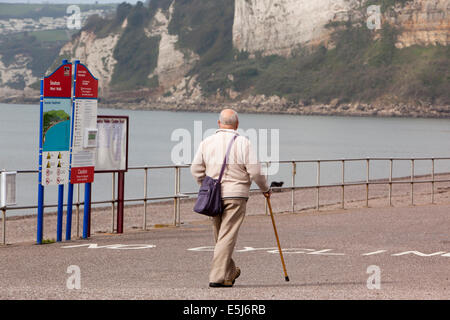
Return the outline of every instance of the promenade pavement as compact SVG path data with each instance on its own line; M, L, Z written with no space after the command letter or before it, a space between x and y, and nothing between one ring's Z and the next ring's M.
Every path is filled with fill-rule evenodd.
M285 281L270 216L261 215L248 216L242 226L234 255L235 262L243 271L233 288L208 288L208 275L212 256L213 236L210 222L206 220L187 223L178 228L170 227L130 232L123 234L96 234L87 240L76 240L40 245L29 242L0 246L0 299L225 299L267 299L271 300L332 299L450 299L450 205L419 205L406 207L336 209L322 212L309 212L276 214L275 218L290 281Z

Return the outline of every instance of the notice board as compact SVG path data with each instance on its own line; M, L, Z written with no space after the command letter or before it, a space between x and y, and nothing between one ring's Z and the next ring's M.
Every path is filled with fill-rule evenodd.
M89 138L96 139L96 135L91 133L96 127L98 103L98 79L96 79L85 65L76 62L75 66L74 97L73 120L72 136L71 175L70 179L72 184L81 183L92 183L94 180L94 175L96 152L95 144L93 145L89 143Z
M129 124L129 120L128 116L111 116L99 115L97 118L98 140L97 151L97 155L95 167L95 172L103 172L124 171L128 171L128 144Z

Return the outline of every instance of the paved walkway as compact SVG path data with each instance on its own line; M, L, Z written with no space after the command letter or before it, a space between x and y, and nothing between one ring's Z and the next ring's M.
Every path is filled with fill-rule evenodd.
M208 221L193 222L178 228L164 228L131 232L121 235L95 235L90 239L40 245L30 243L12 244L0 248L0 299L375 299L450 299L450 205L426 205L400 208L365 208L275 215L290 281L285 283L270 216L248 216L242 226L234 258L243 271L234 288L218 289L208 288L208 276L213 244L212 231ZM78 270L80 282L74 281ZM81 289L68 289L78 285Z

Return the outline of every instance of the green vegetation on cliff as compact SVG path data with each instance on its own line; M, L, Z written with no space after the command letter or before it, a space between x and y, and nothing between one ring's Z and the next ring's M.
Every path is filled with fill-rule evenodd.
M38 77L42 77L49 66L53 64L58 55L59 50L67 40L45 39L44 37L45 33L34 34L25 32L16 34L0 36L0 52L1 60L6 68L13 64L17 64L19 60L25 59L25 67L31 70L33 76ZM15 89L21 90L25 88L25 82L23 77L18 76L14 80L5 84L8 86Z
M394 47L399 30L385 23L380 31L371 31L362 23L343 23L329 27L333 30L332 41L335 45L328 48L321 46L311 49L301 48L295 49L291 57L254 55L251 59L248 53L235 51L232 45L232 30L234 18L234 0L203 1L199 0L177 0L174 4L173 16L169 28L169 32L178 36L178 48L192 50L201 58L188 74L197 75L204 94L213 97L219 90L225 97L230 89L241 93L275 95L294 101L327 103L334 99L344 102L375 102L381 98L385 100L411 102L423 101L433 103L449 104L449 48L441 46L421 47L417 46L401 49ZM403 5L409 0L384 0L373 3L381 5L382 13L396 5ZM155 12L157 8L168 9L173 0L152 0L150 11Z
M142 3L139 3L131 9L128 14L128 23L120 38L114 51L114 58L118 61L112 76L111 85L122 90L138 89L144 87L157 87L158 83L156 78L149 78L149 76L157 66L157 62L159 49L160 36L147 37L144 28L147 27L151 18L149 10L142 5Z
M364 7L367 7L371 5L380 5L381 9L381 13L382 11L383 13L396 6L404 6L407 2L411 2L413 0L368 0L364 3Z
M99 39L107 36L112 33L121 32L120 38L114 50L113 55L117 62L112 75L111 86L117 90L129 90L152 87L158 87L158 80L156 76L149 78L149 75L153 72L157 65L158 54L159 50L160 36L148 37L145 31L154 15L155 12L144 6L142 2L138 2L135 6L125 2L118 5L115 16L111 19L104 19L94 15L90 17L82 30L94 32ZM126 26L124 30L120 29L126 18Z
M118 6L116 16L110 20L93 17L84 28L102 37L117 31L124 21L128 22L114 51L114 57L117 61L111 84L116 89L127 90L158 86L157 76L149 78L157 64L160 38L147 36L144 29L149 27L157 10L162 9L168 16L168 9L173 6L172 18L169 25L169 33L178 36L177 48L183 52L190 49L200 58L187 75L196 76L205 96L214 96L219 92L225 97L231 90L243 95L252 94L276 95L295 102L309 103L328 103L336 98L341 102L359 102L372 103L377 101L404 102L422 102L449 104L449 68L448 64L449 48L440 46L396 48L395 44L399 30L386 23L377 31L370 31L363 21L350 23L331 23L327 26L332 32L331 38L333 45L327 47L321 46L313 48L295 48L290 57L274 56L264 56L261 52L251 56L246 52L239 52L233 48L232 39L235 0L218 0L214 1L194 0L152 0L147 7L140 3L134 6L124 3ZM369 0L361 10L372 4L379 4L383 13L396 5L404 5L408 0L391 0L373 1Z
M179 36L176 46L181 52L193 51L200 58L186 75L196 77L205 96L214 97L219 92L226 97L232 90L240 99L249 94L276 95L295 102L309 103L328 103L332 101L375 103L392 102L450 104L449 46L413 46L401 49L396 47L397 36L401 31L395 26L385 23L380 30L369 30L364 21L331 23L327 25L331 33L331 45L311 48L301 47L293 48L291 57L240 52L233 48L232 35L235 10L235 0L151 0L146 7L141 1L134 5L123 3L118 5L115 14L108 18L91 16L82 30L94 32L99 39L114 33L121 34L112 56L117 62L112 72L111 89L128 91L146 88L156 89L159 85L157 75L153 75L158 61L160 37L152 35L150 29L155 13L160 9L169 18L169 8L173 9L168 29L170 34ZM58 66L62 57L57 57L61 42L38 41L30 35L26 35L21 38L2 39L0 54L5 65L11 64L16 54L23 52L32 57L29 63L34 75L41 75L44 69L56 59ZM372 4L381 5L381 11L385 12L396 6L403 6L409 0L368 0L361 8L364 17L367 6ZM10 85L20 88L25 85L22 78ZM172 93L166 90L166 97Z
M112 33L119 32L120 28L124 21L133 9L133 7L130 3L123 2L117 6L115 14L112 18L103 18L97 15L89 16L82 30L94 32L98 38L104 38Z
M186 47L199 55L200 59L197 65L192 71L192 73L202 73L206 69L213 64L231 60L232 56L232 30L234 18L234 0L221 0L215 1L193 0L176 0L174 6L174 10L172 19L169 25L169 33L179 35L178 45L181 49Z
M191 70L191 74L196 74L205 95L215 95L219 90L224 96L229 89L242 93L277 95L293 101L327 103L336 98L343 102L375 102L381 97L393 101L415 102L420 101L446 104L450 103L449 90L449 70L448 66L449 48L441 46L420 47L416 46L404 49L395 48L398 29L385 23L380 31L371 31L363 24L337 24L332 35L332 40L335 45L328 48L320 46L313 49L297 48L289 58L278 56L263 56L259 54L249 59L249 53L233 50L231 42L231 33L233 22L234 2L218 1L221 5L216 5L214 9L208 9L208 15L202 11L208 6L201 6L194 0L184 0L175 9L172 31L180 36L179 45L193 50L200 55L200 62ZM383 10L395 4L405 4L403 0L386 0L382 2Z

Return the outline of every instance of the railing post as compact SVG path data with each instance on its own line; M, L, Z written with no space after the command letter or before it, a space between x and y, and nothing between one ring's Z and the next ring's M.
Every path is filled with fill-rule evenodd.
M177 166L175 166L174 178L175 178L174 197L174 226L176 226L178 225L179 205L179 197L178 199L179 191L179 167Z
M320 160L318 160L317 163L317 189L316 206L316 210L319 210L320 204L320 198L319 194L320 186Z
M345 207L345 160L342 160L342 201L341 208L344 209Z
M177 212L178 222L178 226L181 226L181 217L180 213L181 199L179 196L180 196L180 185L181 169L179 166L177 169L177 194L178 198L177 203Z
M177 171L175 166L174 177L174 208L173 206L174 214L174 226L177 226L177 219L176 215L177 201L176 195L177 193Z
M5 245L6 245L6 207L3 207L2 210L2 226L3 224L2 231L3 231L2 236L2 244Z
M296 168L296 164L294 160L292 163L292 182L291 199L291 209L293 213L295 210L295 182Z
M124 229L124 210L125 188L125 172L123 171L119 171L118 174L118 187L117 208L117 233L123 233Z
M268 183L268 172L269 162L265 162L266 168L266 172L265 177L266 175L266 180ZM265 200L265 214L268 215L269 215L268 210L267 200L266 202Z
M111 233L114 233L115 213L115 184L116 186L115 179L115 172L112 172L112 188L111 192L112 196L111 207Z
M390 159L390 166L389 183L389 206L392 206L392 185L393 169L393 159Z
M434 189L435 179L435 160L434 158L430 159L432 160L432 186L431 199L431 203L434 204L434 191L435 187Z
M148 197L147 189L148 169L147 166L144 170L144 201L143 224L143 230L146 230L147 218L147 195Z
M414 205L414 174L415 168L414 163L414 159L411 159L411 205Z
M370 159L366 159L366 169L367 173L366 180L366 207L370 206L369 205L369 189L370 171L369 172L370 164Z

